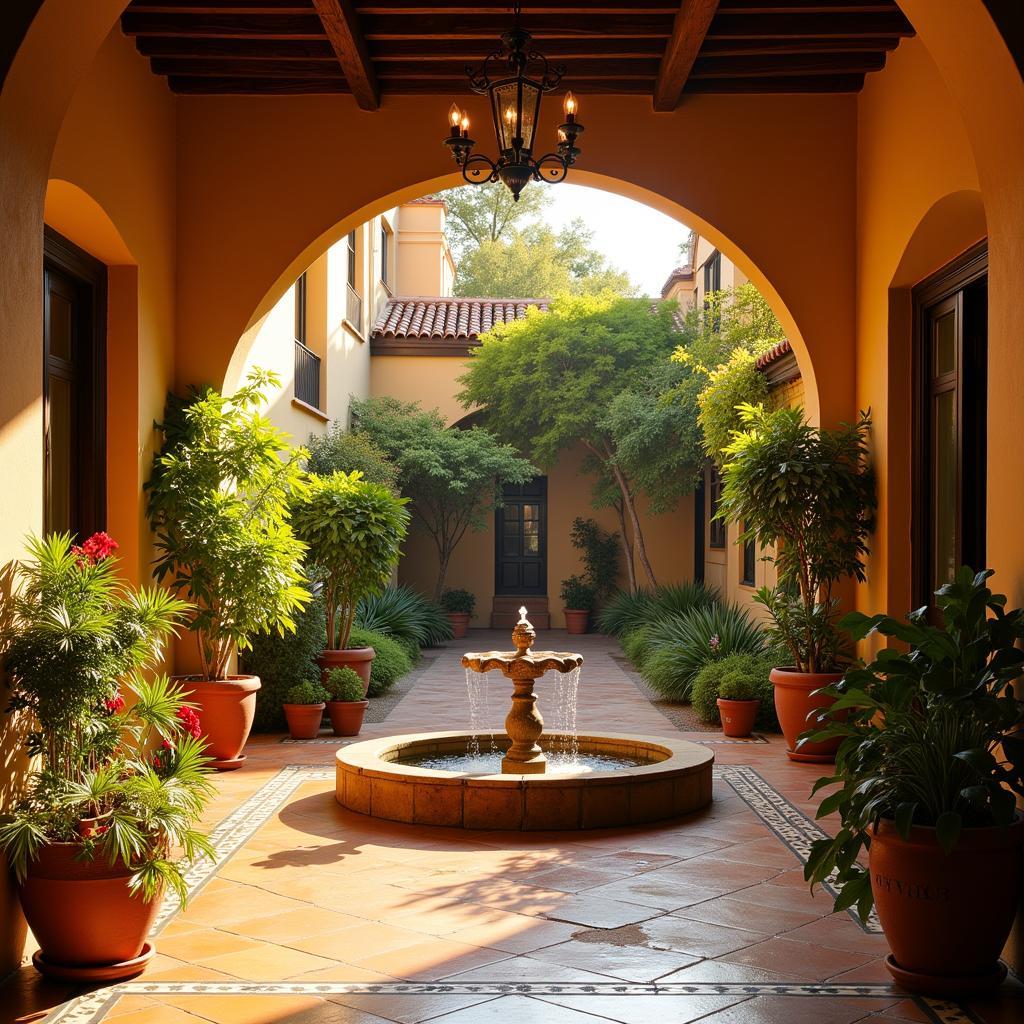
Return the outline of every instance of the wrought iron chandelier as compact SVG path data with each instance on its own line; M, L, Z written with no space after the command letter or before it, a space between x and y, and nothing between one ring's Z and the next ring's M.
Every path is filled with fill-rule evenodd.
M565 94L563 105L565 120L558 128L558 149L535 159L533 154L542 96L558 87L565 71L564 66L552 66L544 56L530 47L532 36L520 24L520 2L514 4L515 26L501 36L502 45L487 56L478 68L466 67L470 88L478 94L489 96L499 154L496 161L472 151L476 141L469 137L469 115L454 102L449 110L450 136L444 140L461 169L464 180L471 184L484 184L500 180L509 188L516 202L529 180L557 183L564 180L581 151L574 145L584 127L576 121L578 103L571 91Z

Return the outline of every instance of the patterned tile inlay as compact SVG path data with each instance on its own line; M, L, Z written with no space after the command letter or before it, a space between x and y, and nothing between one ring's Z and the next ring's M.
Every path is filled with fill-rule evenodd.
M985 1024L982 1020L968 1008L951 1001L928 998L917 998L916 1002L935 1024Z

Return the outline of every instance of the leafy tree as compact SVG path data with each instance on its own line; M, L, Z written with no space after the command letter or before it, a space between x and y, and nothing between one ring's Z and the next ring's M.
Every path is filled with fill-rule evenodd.
M404 403L386 396L353 402L353 416L356 429L369 435L399 468L401 492L411 496L413 514L431 535L438 553L438 573L434 597L438 601L443 591L451 555L468 530L481 531L487 528L489 514L500 505L505 484L524 484L538 472L512 445L500 443L491 432L477 426L468 429L448 428L438 410L425 411L416 403Z
M549 206L552 199L550 192L542 188L524 190L518 202L514 201L512 194L502 183L491 183L483 186L467 185L446 191L443 196L447 204L446 235L457 260L461 261L464 256L488 242L494 242L505 237L509 232L534 220Z
M604 256L593 247L591 233L578 218L557 233L545 225L532 225L508 231L505 237L485 241L476 248L467 251L459 266L455 284L455 294L466 296L517 297L546 297L565 293L592 294L608 290L622 294L631 293L635 290L627 274L608 265Z
M311 434L306 444L309 454L306 468L308 472L324 476L336 472L350 473L358 470L366 481L383 485L397 492L398 482L398 468L368 435L345 429L342 423L336 420L331 425L327 432L321 435Z
M639 485L634 476L646 456L652 459L673 458L659 449L672 448L671 421L684 414L667 402L659 412L655 429L648 429L647 414L632 399L619 399L624 394L645 394L654 371L665 365L678 340L674 323L675 305L606 295L556 299L549 314L531 311L525 319L501 325L482 338L461 380L463 405L483 407L490 424L502 438L525 447L530 458L541 466L552 467L563 450L579 442L588 451L587 470L597 475L596 502L619 502L623 520L630 525L637 554L651 587L657 583L647 555L636 502ZM633 547L623 532L623 551L631 586L636 587ZM670 483L658 495L669 508ZM617 400L631 408L616 408Z

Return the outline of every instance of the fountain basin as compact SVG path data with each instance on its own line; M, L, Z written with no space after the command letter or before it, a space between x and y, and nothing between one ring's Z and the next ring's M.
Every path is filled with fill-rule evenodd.
M706 747L682 740L621 734L580 735L574 738L581 754L595 754L634 762L631 766L605 770L551 766L545 774L486 774L440 770L400 762L465 752L474 737L463 732L434 732L394 736L360 742L339 749L336 756L336 800L345 808L372 817L418 824L488 830L573 830L641 824L682 816L708 804L712 798L713 752ZM571 737L554 732L541 737L541 748L552 755L565 748ZM500 750L509 747L510 739L499 733L493 739Z

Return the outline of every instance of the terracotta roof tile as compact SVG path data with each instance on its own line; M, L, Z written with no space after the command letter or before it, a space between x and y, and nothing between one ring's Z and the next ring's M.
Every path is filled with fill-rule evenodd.
M446 297L392 297L385 305L372 329L371 340L422 341L448 340L458 343L471 343L495 325L524 318L530 306L548 311L549 299L447 298Z
M762 370L791 352L791 346L788 340L783 340L761 355L756 361L755 366L757 370Z

